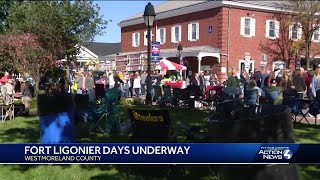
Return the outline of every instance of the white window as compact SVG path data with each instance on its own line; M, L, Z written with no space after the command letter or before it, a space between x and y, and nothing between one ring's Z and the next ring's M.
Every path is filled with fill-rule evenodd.
M166 41L166 28L160 28L158 29L157 30L157 38L156 36L157 42L160 42L160 44L164 44Z
M240 35L244 37L254 37L255 35L255 19L247 17L241 17L240 31Z
M133 33L132 36L132 46L134 47L138 47L140 43L140 33L136 32L137 33Z
M148 44L148 42L147 31L144 31L144 45L147 46ZM151 37L150 41L151 39L151 43L153 39L153 35L152 30L150 31Z
M312 41L315 42L320 42L320 36L319 25L313 25L313 29L314 27L315 29L313 32Z
M172 27L171 28L171 42L175 43L179 43L181 40L181 26L174 26Z
M248 62L245 60L239 60L239 68L240 72L243 72L244 70L248 73L252 73L254 71L255 65L254 60L250 60L250 62Z
M279 21L271 20L266 20L266 37L272 39L279 38L279 30L280 26Z
M188 41L194 41L199 40L199 23L192 23L188 24Z
M302 29L300 24L298 23L296 23L289 26L289 38L293 40L300 40L302 35Z

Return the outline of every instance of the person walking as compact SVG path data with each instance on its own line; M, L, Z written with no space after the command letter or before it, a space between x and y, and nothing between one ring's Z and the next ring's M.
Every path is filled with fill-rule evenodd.
M133 88L135 92L136 97L139 98L141 86L141 80L140 76L138 72L136 72L135 75L133 83Z
M123 90L123 96L124 98L128 98L129 96L130 81L130 77L127 71L124 76L124 78L123 83L124 81Z
M147 74L144 70L141 75L141 94L144 95L145 95L146 91L146 87L145 89L146 83Z
M304 94L304 92L306 89L306 85L300 69L296 69L293 74L292 77L293 86L296 91L297 91L299 98L303 98Z
M31 86L31 84L27 81L24 88L22 92L22 102L24 106L25 110L24 113L25 115L29 115L29 108L30 110L32 100L33 94Z
M316 94L319 89L320 91L320 68L319 68L315 71L315 75L314 76L311 84L312 88L312 98L314 99L316 98Z

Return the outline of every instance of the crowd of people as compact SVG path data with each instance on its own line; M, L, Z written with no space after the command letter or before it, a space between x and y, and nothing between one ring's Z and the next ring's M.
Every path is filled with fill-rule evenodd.
M145 71L137 72L127 72L107 71L102 74L94 75L94 72L78 72L74 74L71 88L71 92L75 94L84 94L89 95L89 100L93 103L97 96L99 96L99 90L95 87L98 85L103 85L103 89L106 90L112 88L118 88L121 93L122 98L144 98L147 92L147 74ZM176 81L182 79L180 74L175 72L167 72L167 74L161 74L160 71L154 70L151 75L151 86L152 84L151 95L154 102L160 99L163 94L162 86L164 85L166 81ZM206 87L211 84L212 85L218 83L216 74L211 75L207 72L201 71L199 74L195 73L191 76L186 78L186 85L190 84L200 86L204 93Z
M28 115L29 111L30 106L31 107L32 98L34 94L34 89L32 83L27 80L21 80L11 74L7 72L6 72L2 78L1 76L0 83L0 99L2 102L2 104L6 105L10 103L12 103L14 98L21 98L22 103L24 106L24 110L23 114Z
M271 92L277 91L279 102L288 92L295 92L300 99L307 98L312 101L317 97L317 93L320 89L320 64L317 69L314 70L310 69L306 71L302 68L296 69L292 72L290 69L286 69L271 71L267 71L264 73L260 73L262 72L256 69L250 76L245 70L238 74L238 69L233 68L225 84L226 87L231 87L240 89L243 95L246 89L257 89L259 92L259 96L264 97Z

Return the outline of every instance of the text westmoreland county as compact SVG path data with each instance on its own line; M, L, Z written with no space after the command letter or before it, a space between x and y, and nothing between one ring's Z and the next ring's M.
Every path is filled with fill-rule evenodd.
M190 146L182 146L178 145L170 146L161 145L153 146L149 145L141 146L123 146L117 145L119 146L25 146L25 155L113 155L122 154L145 155L189 155Z

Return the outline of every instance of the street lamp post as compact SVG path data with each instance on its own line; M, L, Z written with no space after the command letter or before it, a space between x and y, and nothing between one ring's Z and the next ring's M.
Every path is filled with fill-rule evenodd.
M178 53L180 62L180 65L184 65L184 63L182 61L182 54L183 48L181 44L180 42L177 48Z
M151 43L151 36L150 29L153 25L154 20L156 15L154 9L153 5L149 2L146 6L145 9L143 17L144 17L144 21L147 27L147 39L148 43L147 50L147 86L146 103L147 105L151 105L152 104L151 87L152 89L151 78L151 56L150 58L151 52L150 53Z

